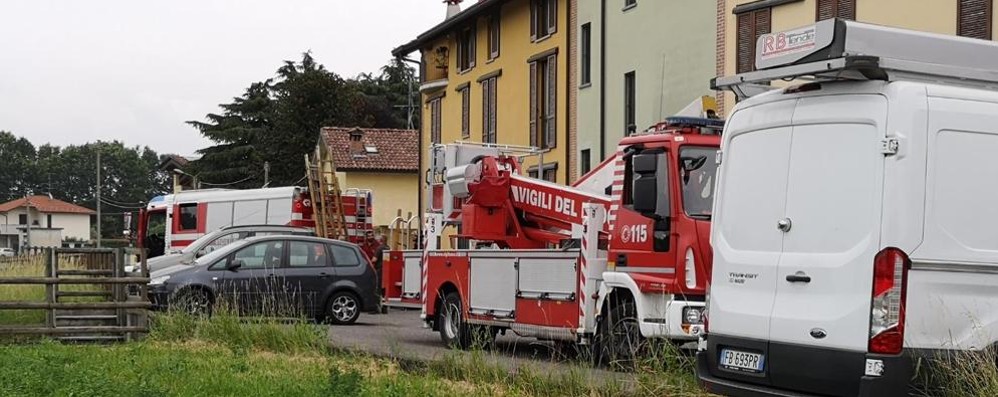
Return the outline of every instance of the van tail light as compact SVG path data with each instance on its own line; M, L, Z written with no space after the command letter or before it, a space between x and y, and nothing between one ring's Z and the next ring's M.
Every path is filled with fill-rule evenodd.
M908 270L910 266L910 260L904 252L896 248L886 248L876 255L874 262L873 287L872 292L869 349L869 353L888 354L900 354L903 348L905 317L905 306Z

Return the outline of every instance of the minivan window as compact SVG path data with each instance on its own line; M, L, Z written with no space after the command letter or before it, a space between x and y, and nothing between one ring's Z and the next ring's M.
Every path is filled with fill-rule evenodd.
M269 241L257 243L241 249L234 254L233 260L240 260L243 262L242 269L257 269L267 267L276 267L280 266L283 250L284 241Z
M687 215L694 218L710 219L712 212L713 198L717 168L716 159L717 148L688 146L680 149L680 167L683 198L683 206Z
M333 253L333 257L335 266L355 266L361 263L356 251L350 247L339 245L331 245L331 249Z
M324 244L311 242L299 241L291 241L289 244L289 265L292 267L323 267L329 264L327 252Z

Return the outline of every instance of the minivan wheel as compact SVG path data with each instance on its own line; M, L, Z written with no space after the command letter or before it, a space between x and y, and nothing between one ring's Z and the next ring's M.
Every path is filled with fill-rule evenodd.
M334 294L328 301L325 313L326 321L335 325L346 325L355 323L359 317L361 309L361 305L359 300L353 293L346 291L342 291Z
M602 365L614 369L629 369L634 367L645 345L645 340L641 335L634 302L629 300L622 300L609 308L608 312L603 315L598 325L594 355L598 365Z
M212 301L210 295L205 291L197 289L185 289L177 294L174 298L171 306L174 310L194 316L210 316L212 309Z

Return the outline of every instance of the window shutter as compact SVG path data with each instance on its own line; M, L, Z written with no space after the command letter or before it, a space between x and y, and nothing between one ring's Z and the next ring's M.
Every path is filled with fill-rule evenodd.
M498 143L497 136L497 86L498 78L496 76L488 81L490 81L490 126L489 130L490 134L490 143Z
M752 39L753 47L759 37L763 35L771 32L771 9L765 8L754 12L755 16L755 31ZM753 63L754 61L754 52L753 54Z
M462 138L470 138L470 88L465 88L461 91L462 101Z
M557 111L557 59L556 55L552 55L547 58L547 77L546 81L547 99L547 104L545 118L545 148L552 148L556 146L557 140L557 131L556 127Z
M816 20L819 21L834 18L838 18L851 20L855 20L856 16L856 0L818 0L816 10Z
M856 0L838 0L838 4L837 17L842 19L855 20L856 18Z
M468 63L470 68L475 66L477 57L476 55L477 39L477 30L475 27L471 27L469 34L469 56Z
M538 137L539 133L538 128L538 118L539 114L538 109L538 102L537 98L538 94L538 63L535 62L530 63L529 80L529 98L529 114L530 123L529 127L530 135L530 146L538 147Z
M530 0L530 36L532 41L536 40L538 36L537 32L538 20L538 3L546 0Z
M958 13L957 30L959 36L981 39L991 40L992 36L992 14L993 0L958 0Z
M836 5L837 0L817 0L817 13L816 20L819 21L834 18Z
M557 31L558 19L558 4L559 0L549 0L548 10L548 33L551 34L555 33Z
M737 49L736 58L737 68L736 72L740 73L752 71L754 66L754 48L755 44L754 37L754 27L753 20L754 16L751 12L737 15Z

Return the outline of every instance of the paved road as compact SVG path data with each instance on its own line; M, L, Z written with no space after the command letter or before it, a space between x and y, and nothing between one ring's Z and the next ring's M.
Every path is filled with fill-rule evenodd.
M348 326L330 326L329 337L331 344L336 347L367 352L379 356L422 361L429 361L442 359L451 355L466 355L470 353L449 350L444 346L438 333L422 326L418 310L391 310L388 314L376 315L362 315L356 324ZM612 378L626 381L631 375L588 368L567 361L566 357L556 352L552 344L538 341L532 338L521 338L508 331L505 336L501 335L497 338L495 348L484 356L487 360L511 370L526 364L540 373L580 371L595 381L607 380Z

